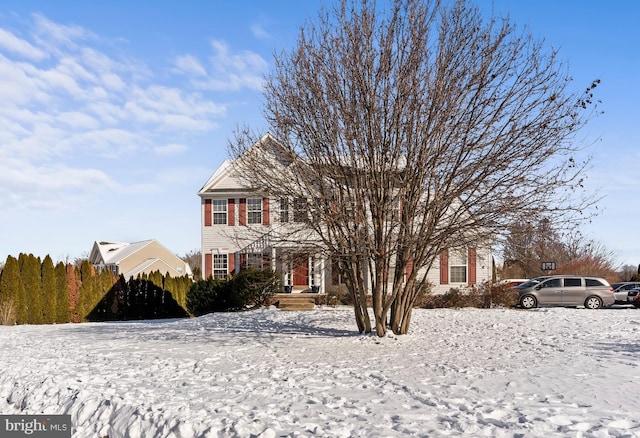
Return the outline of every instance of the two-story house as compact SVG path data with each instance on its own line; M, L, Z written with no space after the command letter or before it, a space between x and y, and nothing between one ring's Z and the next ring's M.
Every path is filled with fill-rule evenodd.
M292 221L304 220L296 216L305 213L296 208L295 200L271 199L268 194L262 194L247 190L231 161L227 160L222 163L200 190L198 194L201 200L201 244L203 259L202 273L204 277L224 278L247 267L269 267L280 273L286 289L290 291L305 291L324 292L328 287L340 284L341 280L336 263L314 249L316 242L290 244L286 245L269 239L269 230ZM490 245L478 245L444 251L428 275L434 293L444 293L451 288L471 286L492 279L492 254ZM277 142L270 134L266 134L254 146L268 142Z

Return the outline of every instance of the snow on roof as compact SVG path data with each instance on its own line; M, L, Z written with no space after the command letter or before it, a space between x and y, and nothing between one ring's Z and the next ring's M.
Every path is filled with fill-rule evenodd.
M103 241L95 243L99 249L102 259L105 264L116 264L125 258L152 242L153 242L153 239L132 243L116 242L107 242Z
M130 243L120 242L96 241L90 257L91 262L98 265L101 264L107 265L108 264L118 265L126 258L154 242L171 254L174 254L155 239L150 239L142 241ZM125 278L135 277L149 266L159 261L167 267L167 270L173 274L186 275L191 276L192 272L190 266L176 255L175 257L181 262L180 266L173 266L165 260L160 258L151 258L140 264L133 269L123 274ZM96 252L96 250L101 256L99 261ZM180 272L181 267L185 272Z

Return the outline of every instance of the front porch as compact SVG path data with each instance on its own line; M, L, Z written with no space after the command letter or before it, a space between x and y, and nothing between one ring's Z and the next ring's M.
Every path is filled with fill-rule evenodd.
M316 294L324 292L326 287L326 277L332 275L327 270L325 258L309 247L283 247L273 246L267 235L244 247L233 254L233 265L232 270L237 272L248 267L262 269L268 267L273 270L280 273L283 287L283 293L293 294L304 293L311 293Z

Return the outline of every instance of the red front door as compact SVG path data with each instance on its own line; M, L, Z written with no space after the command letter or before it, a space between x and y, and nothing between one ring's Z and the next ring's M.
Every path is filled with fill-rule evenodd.
M308 286L309 282L308 283L309 262L308 257L299 257L294 260L293 267L293 286Z

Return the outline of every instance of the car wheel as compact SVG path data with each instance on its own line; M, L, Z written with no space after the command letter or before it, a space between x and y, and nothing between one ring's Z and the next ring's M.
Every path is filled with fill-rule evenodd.
M585 303L585 307L591 309L597 309L601 307L602 307L602 301L599 297L595 296L591 296L586 299Z
M535 308L537 305L537 301L535 297L531 295L526 295L520 300L520 304L522 308L528 309Z

